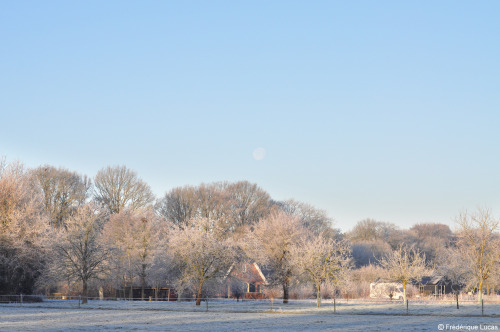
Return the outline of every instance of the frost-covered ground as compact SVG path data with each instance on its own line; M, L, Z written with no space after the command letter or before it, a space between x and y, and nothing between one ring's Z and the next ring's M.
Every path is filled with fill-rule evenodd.
M78 301L49 301L31 304L0 304L0 331L29 331L40 330L51 331L106 330L209 331L271 330L282 331L315 330L319 331L334 330L369 331L401 331L410 330L433 331L443 330L454 331L461 325L465 330L500 331L500 304L486 304L483 318L481 314L481 307L473 303L463 304L458 311L452 302L443 303L429 302L410 302L409 315L406 315L406 307L398 302L344 302L337 304L335 314L332 302L324 302L321 308L317 309L313 301L295 301L287 305L275 302L274 311L270 311L270 303L266 301L253 301L237 302L230 300L220 300L208 302L208 310L205 302L198 308L191 302L139 302L117 301L92 301L78 308Z

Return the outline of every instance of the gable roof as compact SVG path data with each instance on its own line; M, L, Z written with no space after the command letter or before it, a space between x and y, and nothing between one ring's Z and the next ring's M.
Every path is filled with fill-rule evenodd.
M269 283L267 281L267 280L262 272L262 271L258 265L258 264L254 262L253 264L255 267L260 276L265 284Z
M268 282L264 274L259 266L256 262L251 262L253 263L246 263L255 267L255 269L260 277L264 283L264 284L268 284ZM231 274L231 272L235 269L236 263L233 263L230 267L226 273L224 277L224 280L228 278Z

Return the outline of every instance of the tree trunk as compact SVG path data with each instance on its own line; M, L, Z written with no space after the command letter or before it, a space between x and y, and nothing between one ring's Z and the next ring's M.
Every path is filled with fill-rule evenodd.
M289 293L289 289L288 280L286 280L283 284L283 303L286 304L288 303Z
M141 269L141 300L144 301L145 297L146 275L146 269L147 265L146 264L142 264Z
M483 282L482 279L479 283L478 292L478 303L481 304L483 297Z
M144 301L145 297L145 280L144 275L141 275L141 301Z
M406 305L407 300L406 293L406 282L403 282L403 300Z
M88 300L87 299L88 291L87 280L85 279L83 280L82 281L82 304L87 304Z
M316 285L317 297L317 307L319 308L321 305L321 295L320 284L318 284Z
M201 299L203 283L205 282L201 281L200 282L197 294L196 305L197 306L201 305Z

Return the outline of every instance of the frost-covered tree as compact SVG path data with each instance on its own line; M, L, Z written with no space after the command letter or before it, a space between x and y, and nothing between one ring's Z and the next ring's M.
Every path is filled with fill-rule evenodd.
M246 254L272 273L267 280L272 284L281 286L283 290L283 303L288 303L290 285L295 268L292 257L292 248L297 245L299 241L306 231L298 217L288 214L283 211L278 210L273 212L267 217L263 219L253 227L253 231L248 234L243 246Z
M463 258L460 252L457 248L448 248L441 251L437 259L436 270L437 274L444 276L450 281L452 290L455 295L456 299L457 309L459 309L459 304L458 300L461 289L468 283L471 278L471 274L467 264L464 264Z
M493 217L490 210L480 208L474 213L463 212L457 217L456 222L458 225L458 247L464 263L468 266L474 283L478 289L478 302L482 301L483 290L484 284L500 261L500 237L498 233L500 221Z
M177 267L180 273L178 283L180 289L191 286L195 288L196 296L196 305L200 305L205 285L210 282L218 279L224 277L234 260L234 251L230 242L226 240L221 239L219 235L220 229L217 222L208 218L198 217L191 220L187 227L177 227L170 232L169 247L169 253L172 257L172 261Z
M112 215L106 224L103 231L103 235L108 245L114 248L113 262L116 272L122 272L121 278L131 286L133 282L134 277L138 276L141 287L141 297L144 301L146 283L151 271L151 269L158 257L165 254L168 228L167 223L156 216L152 209L139 209L134 211L128 210Z
M317 302L317 306L321 307L321 297L322 287L326 284L337 285L346 278L349 267L350 259L350 252L349 247L346 242L326 238L322 236L313 236L312 238L302 239L297 245L292 247L292 260L297 269L298 273L308 282L312 282L315 286Z
M104 214L96 208L95 204L86 204L79 208L66 222L66 230L60 230L58 237L54 239L53 246L53 252L51 268L51 276L57 279L64 280L76 280L82 282L82 303L87 303L88 285L90 280L101 277L106 270L106 262L109 257L110 250L102 243L101 232L105 219Z
M29 171L20 162L7 163L4 159L0 159L0 293L33 293L35 283L44 267L45 263L45 253L44 244L50 236L50 229L47 216L44 212L42 202L42 197L33 185L33 180Z
M403 299L405 303L407 301L406 292L407 284L414 280L420 279L426 271L425 255L421 254L419 250L414 248L409 248L405 246L400 246L398 249L387 255L380 261L380 265L385 269L388 277L391 281L401 283L403 286Z
M118 213L126 208L133 210L145 207L154 201L154 196L148 184L146 183L137 176L136 172L129 169L124 166L119 166L111 167L109 166L100 170L95 177L94 181L95 185L95 200L102 205L106 207L111 214Z

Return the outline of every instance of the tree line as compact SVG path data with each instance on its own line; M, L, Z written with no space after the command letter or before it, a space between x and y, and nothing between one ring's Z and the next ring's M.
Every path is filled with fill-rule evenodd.
M250 261L256 262L266 271L268 284L265 291L271 297L278 294L286 304L293 291L315 294L319 306L324 295L345 293L354 296L366 296L362 288L380 276L400 282L404 285L424 275L438 274L447 276L459 290L464 288L490 291L500 286L500 254L499 223L487 209L457 215L457 232L442 224L422 223L404 231L394 224L368 219L358 222L351 231L344 233L333 227L334 221L322 210L297 200L277 201L256 184L247 181L211 183L173 188L159 198L155 197L148 184L138 177L137 173L124 166L104 167L93 178L65 169L46 165L28 170L21 162L6 163L5 158L0 162L0 294L55 292L63 287L79 291L86 298L88 292L100 287L117 292L131 292L119 296L132 297L133 286L140 286L143 298L147 287L157 288L172 284L178 293L193 294L199 306L202 297L213 295L232 265Z

